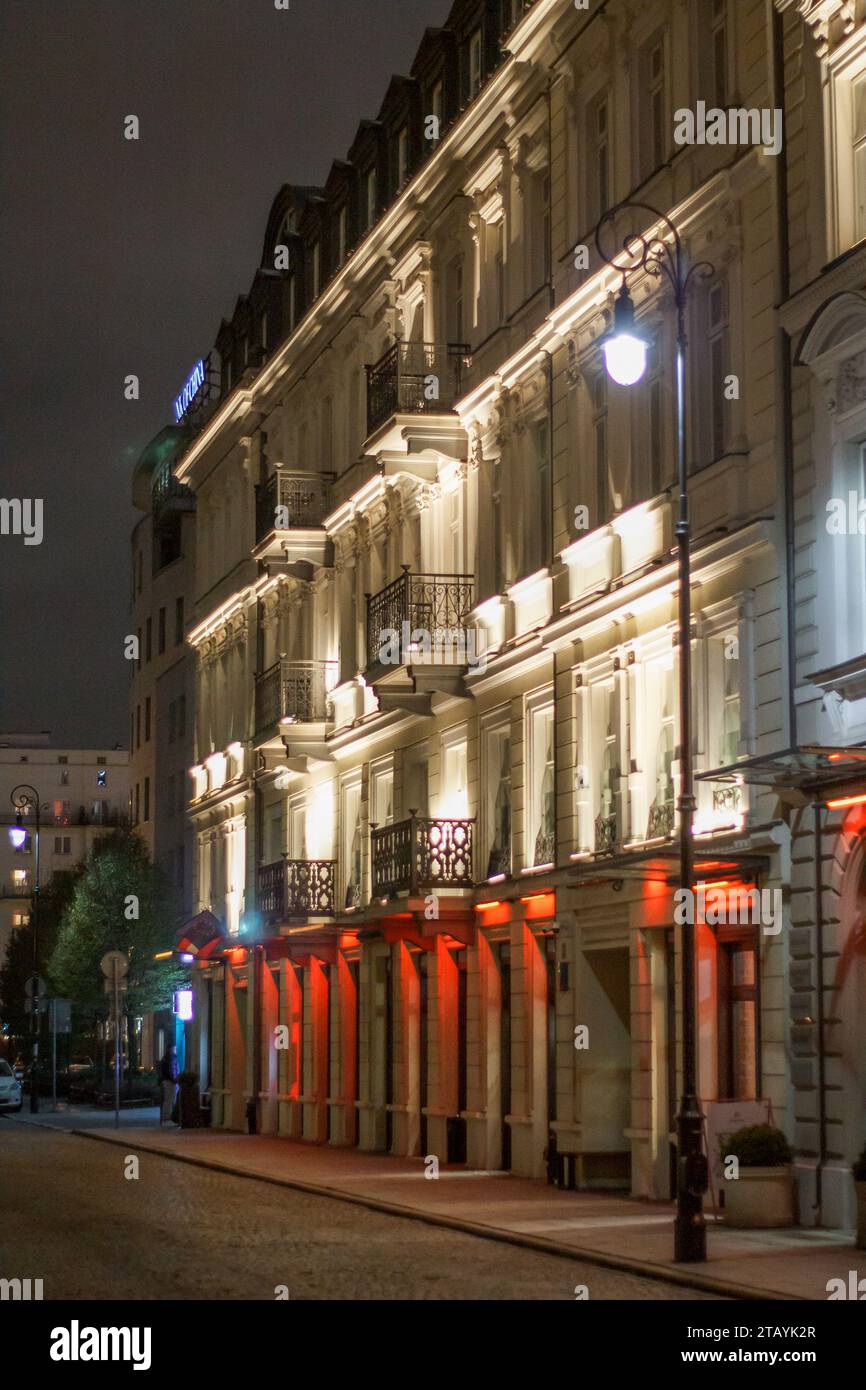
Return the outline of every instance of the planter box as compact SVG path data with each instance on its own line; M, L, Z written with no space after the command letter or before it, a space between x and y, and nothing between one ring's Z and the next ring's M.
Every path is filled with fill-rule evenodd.
M791 1226L794 1221L794 1193L793 1168L789 1165L770 1167L740 1167L738 1179L727 1179L724 1184L725 1202L724 1223L730 1227L765 1229Z
M856 1248L866 1250L866 1181L859 1181L854 1183L857 1201L857 1225Z

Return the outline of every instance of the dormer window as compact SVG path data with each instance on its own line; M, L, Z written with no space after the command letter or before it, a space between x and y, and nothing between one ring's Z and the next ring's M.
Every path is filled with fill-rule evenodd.
M397 188L401 189L407 179L409 168L409 147L408 128L404 126L398 131L397 142Z
M432 84L429 93L427 114L432 116L436 119L437 125L437 129L441 132L443 117L443 84L441 78Z
M337 225L338 259L338 265L342 266L346 260L348 235L348 211L345 205L338 212Z
M268 322L267 311L263 311L260 317L260 344L262 349L266 352L268 345Z
M319 297L321 286L321 246L317 240L312 249L312 296L314 300Z
M481 89L482 81L482 36L480 27L471 36L469 42L469 95L471 101Z
M377 172L374 166L367 173L365 185L365 199L366 205L365 210L367 230L371 229L376 221L377 201Z

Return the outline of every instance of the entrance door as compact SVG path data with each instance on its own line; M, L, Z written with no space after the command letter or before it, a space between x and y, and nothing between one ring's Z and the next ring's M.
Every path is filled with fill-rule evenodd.
M557 1053L556 1028L556 936L544 937L544 953L547 991L546 1006L547 1107L548 1131L557 1117L557 1071L556 1067Z
M454 962L456 969L456 983L457 1083L457 1115L448 1120L448 1163L465 1163L467 1155L466 1121L463 1114L467 1104L467 950L463 948L454 952Z
M428 1102L428 1048L429 1026L428 989L428 953L422 950L416 957L417 967L419 975L419 1065L420 1151L422 1157L426 1157L428 1150L428 1118L425 1112Z
M576 1054L585 1063L582 1070L582 1133L584 1153L583 1166L586 1187L629 1190L631 1175L631 1148L625 1132L630 1127L631 1107L631 1054L629 957L627 946L584 951L582 1015L589 1031L590 1051Z
M500 999L499 1044L500 1066L499 1104L501 1119L501 1153L500 1168L510 1170L512 1159L511 1129L504 1119L511 1111L511 1066L512 1062L511 1019L511 950L509 942L499 942L494 947L493 953L499 973L500 987Z

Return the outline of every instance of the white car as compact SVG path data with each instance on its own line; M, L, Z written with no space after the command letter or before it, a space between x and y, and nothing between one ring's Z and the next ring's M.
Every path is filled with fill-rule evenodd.
M20 1081L16 1079L12 1069L7 1061L0 1059L0 1110L9 1109L16 1112L22 1109L22 1090Z

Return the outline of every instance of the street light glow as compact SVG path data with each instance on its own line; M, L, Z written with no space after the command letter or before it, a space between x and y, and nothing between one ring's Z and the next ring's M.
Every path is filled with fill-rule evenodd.
M601 341L607 373L615 383L624 386L635 385L645 374L649 343L635 329L633 302L624 283L616 303L612 331Z
M9 828L9 837L14 848L18 849L22 847L26 841L27 837L27 830L21 825L17 824Z

